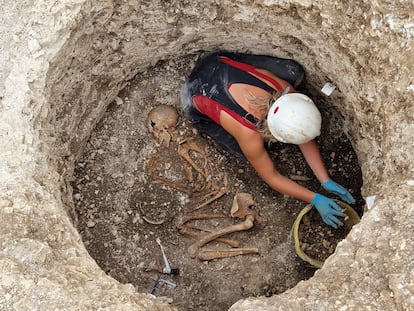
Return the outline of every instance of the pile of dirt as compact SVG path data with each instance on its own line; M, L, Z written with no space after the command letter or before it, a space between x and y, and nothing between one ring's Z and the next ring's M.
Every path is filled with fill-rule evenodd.
M350 230L346 225L341 226L336 229L330 226L327 226L322 220L318 212L314 209L304 215L299 226L298 238L299 238L301 249L305 254L311 258L320 262L324 262L329 256L333 254L338 243L346 237Z
M138 291L167 297L182 310L200 310L219 311L227 309L238 300L246 297L278 294L311 277L315 270L303 265L297 260L290 242L290 234L295 218L306 203L278 193L269 188L257 175L248 163L233 157L218 148L212 141L197 134L179 109L179 95L181 86L198 56L190 54L187 58L164 61L140 74L119 94L119 98L110 105L104 117L93 132L81 158L76 165L75 180L73 184L74 200L78 218L78 229L89 252L104 271L121 282L133 284ZM189 213L212 193L215 184L219 189L225 184L223 176L227 176L224 194L209 204L198 209L196 213L211 213L225 215L218 219L192 220L190 225L208 230L215 230L241 222L228 216L236 193L243 192L251 194L256 203L255 209L263 220L248 231L236 232L224 237L239 241L245 247L257 247L260 253L207 261L191 257L187 250L196 240L180 234L176 224L178 219ZM318 102L324 118L322 135L318 140L322 155L332 178L350 190L357 200L355 208L361 215L364 202L360 194L362 179L356 156L341 127L337 113L322 101ZM306 164L297 146L275 143L268 149L279 171L286 176L298 177L298 183L317 192L324 193L323 189ZM146 127L147 116L151 109L162 104L178 107L179 113L178 124L168 147L156 141ZM208 163L210 173L202 179L193 171L193 181L189 181L189 167L180 155L179 147L191 138L204 152L189 152L197 164ZM156 238L160 239L171 267L180 269L180 275L164 274L160 276L161 281L157 283L158 273L147 269L163 267L163 258ZM228 247L214 242L206 246L213 248Z

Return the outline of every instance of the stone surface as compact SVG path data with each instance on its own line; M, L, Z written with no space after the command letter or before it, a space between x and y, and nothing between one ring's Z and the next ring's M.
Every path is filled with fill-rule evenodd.
M280 295L269 298L252 298L237 302L230 310L361 310L414 310L413 243L412 239L414 148L412 142L414 131L413 83L414 55L413 47L414 25L412 1L359 1L351 5L338 1L247 1L104 1L70 0L55 2L45 0L16 2L7 0L1 4L0 47L0 212L2 220L0 258L0 306L6 310L47 310L57 308L68 310L96 309L171 310L162 299L134 291L131 285L123 285L104 274L86 252L71 218L71 190L68 184L73 175L73 163L80 154L91 131L111 101L133 76L160 60L218 48L247 51L295 58L306 67L308 84L319 90L325 82L333 81L338 87L331 97L343 115L363 171L365 196L376 196L373 207L366 212L362 220L313 278Z

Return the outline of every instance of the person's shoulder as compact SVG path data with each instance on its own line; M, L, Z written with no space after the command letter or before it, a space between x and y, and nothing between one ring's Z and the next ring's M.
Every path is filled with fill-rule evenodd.
M232 135L238 139L238 138L243 139L241 138L246 137L256 139L258 133L259 137L261 137L256 128L255 129L252 123L252 128L251 128L243 124L233 116L227 112L225 111L221 111L220 116L220 122L223 127Z
M259 144L263 144L263 138L260 132L256 129L252 129L245 126L239 123L240 125L238 128L238 135L240 138L241 143L250 144L248 145Z
M265 152L266 154L266 150L264 146L264 141L262 136L259 131L254 131L247 129L249 130L242 130L242 133L240 135L240 140L238 140L240 147L247 158L251 160L252 159L256 159L262 157Z

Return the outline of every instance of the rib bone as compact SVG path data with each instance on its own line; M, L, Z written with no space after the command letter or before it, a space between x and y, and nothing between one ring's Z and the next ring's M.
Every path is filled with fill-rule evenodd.
M225 188L221 188L220 190L209 193L209 195L215 195L201 204L197 206L192 209L193 211L198 210L205 206L206 206L216 200L223 196L227 191L227 189Z

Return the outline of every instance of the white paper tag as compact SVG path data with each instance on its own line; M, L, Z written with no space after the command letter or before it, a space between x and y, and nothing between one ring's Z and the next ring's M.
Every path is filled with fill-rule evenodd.
M376 196L377 195L371 195L373 196L369 196L365 198L366 204L369 211L372 207L373 207Z
M321 92L328 96L330 96L335 89L336 89L336 85L333 83L329 82L325 84L321 90Z

